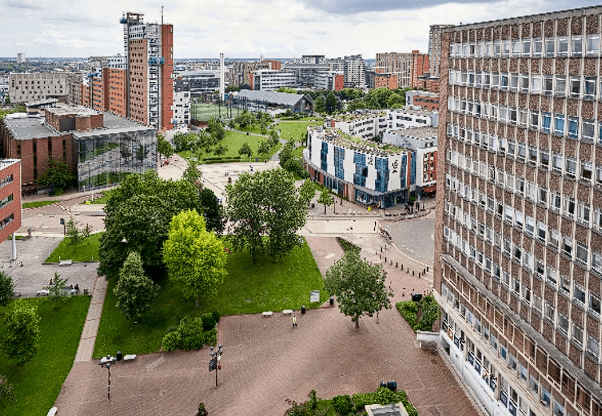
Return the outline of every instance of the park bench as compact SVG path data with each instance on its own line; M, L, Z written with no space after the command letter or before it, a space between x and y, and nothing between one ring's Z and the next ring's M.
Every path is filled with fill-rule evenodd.
M36 296L47 296L49 295L49 291L45 289L41 289L36 292Z
M266 311L262 313L263 318L264 317L268 317L272 316L273 312L271 311Z
M71 266L72 264L72 260L70 259L68 260L59 260L59 266Z
M290 309L286 309L281 312L286 315L287 314L289 315L293 313L294 312Z
M48 411L47 416L54 416L56 415L58 410L57 407L53 407Z

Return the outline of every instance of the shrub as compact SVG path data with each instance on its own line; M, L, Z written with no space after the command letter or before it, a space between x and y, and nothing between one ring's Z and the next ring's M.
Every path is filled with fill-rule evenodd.
M361 408L367 405L376 403L375 402L375 394L371 392L372 393L357 393L352 395L352 400L356 406L356 407Z
M217 342L217 329L212 329L212 330L204 332L203 337L203 344L206 345L215 345Z
M345 252L353 250L357 251L361 251L360 247L340 237L337 237L337 240Z
M202 315L202 320L203 330L206 331L210 331L210 330L215 328L216 324L216 322L213 317L214 316L210 313L206 313Z
M441 314L439 306L435 299L433 295L428 295L419 302L420 312L421 315L418 324L418 329L425 331L432 331L432 326L436 320L440 318Z
M11 402L15 402L16 400L14 393L14 387L9 381L7 376L0 375L0 408L1 408L10 401Z
M207 416L208 414L208 413L205 407L204 403L201 402L198 407L198 411L196 416Z
M178 332L177 331L173 331L166 334L163 338L162 343L162 347L164 351L168 352L173 351L179 348L180 348L180 336Z
M413 330L416 330L417 322L417 310L418 312L417 304L410 300L408 301L403 301L396 304L397 309L407 322Z
M349 395L339 395L341 396L336 396L332 399L333 403L334 410L342 416L346 416L352 411L353 405L351 399Z
M387 388L383 387L378 387L375 393L375 398L378 404L385 405L391 403L395 403L397 397L396 393Z
M203 346L204 342L203 323L202 319L198 317L195 318L188 316L182 318L178 327L178 331L180 338L180 348L186 350L194 349L197 350Z
M218 323L221 317L220 313L218 311L214 311L211 313L216 324Z

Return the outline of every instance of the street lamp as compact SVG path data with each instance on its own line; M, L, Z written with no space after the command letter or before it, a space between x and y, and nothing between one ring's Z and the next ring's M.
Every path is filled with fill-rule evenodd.
M99 364L102 368L103 367L107 368L108 374L107 372L108 377L107 386L108 399L110 402L111 398L111 379L110 370L111 364L116 362L122 359L122 352L118 350L116 358L111 356L110 355L110 354L100 360Z
M218 348L210 347L210 354L211 358L209 364L209 371L215 371L216 377L216 389L218 386L218 371L221 367L221 357L223 353L223 349L222 344L218 344Z

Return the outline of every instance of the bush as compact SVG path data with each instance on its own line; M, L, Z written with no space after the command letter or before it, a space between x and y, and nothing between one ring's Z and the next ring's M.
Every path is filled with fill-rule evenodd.
M345 252L353 250L357 251L361 251L360 247L340 237L337 237L337 240Z
M203 344L206 345L215 345L217 342L217 331L216 329L212 329L212 330L204 332L203 337Z
M211 312L211 313L216 324L218 323L221 317L220 313L217 311L216 311Z
M397 309L407 322L413 330L416 330L417 322L417 313L418 309L416 303L410 300L411 301L403 301L396 304Z
M208 414L208 413L205 407L204 403L201 402L198 407L198 411L196 416L207 416Z
M378 404L384 405L397 402L397 394L389 389L384 387L378 387L375 393L375 400L376 400Z
M174 332L170 332L163 337L162 343L162 347L165 352L168 352L173 351L179 348L180 348L180 336L178 332L176 331L172 331Z
M216 322L213 317L214 316L210 313L206 313L202 315L202 322L203 330L205 331L209 331L215 328L216 324Z
M375 400L375 394L371 392L372 393L357 393L352 395L352 400L356 407L361 408L367 405L368 405L376 403Z
M189 350L193 349L198 350L203 346L204 342L203 323L202 319L198 317L195 318L188 316L182 318L178 327L178 331L180 338L180 349Z
M342 416L346 416L352 411L353 405L351 399L349 395L339 395L341 396L336 396L332 399L333 403L334 410Z

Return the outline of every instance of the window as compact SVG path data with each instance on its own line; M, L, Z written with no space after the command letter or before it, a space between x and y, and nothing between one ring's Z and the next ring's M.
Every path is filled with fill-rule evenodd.
M572 257L573 243L573 242L572 238L566 235L563 235L562 246L563 253L569 257Z
M574 178L576 174L576 160L572 158L567 157L566 160L566 171L565 173L569 176Z
M553 322L554 321L554 317L555 309L552 305L546 302L545 305L545 317Z
M584 119L582 123L582 138L585 140L592 141L594 137L594 121L590 119Z
M574 292L573 299L582 305L585 305L585 289L576 283L574 285L574 289L573 294Z
M553 416L564 416L564 406L562 406L555 398L553 401Z
M581 90L581 79L577 77L572 77L570 80L570 93L571 97L577 98L580 96Z
M589 34L591 35L587 35L586 44L586 54L589 55L597 55L599 54L600 46L600 35L598 34Z
M536 396L540 395L539 394L539 382L537 378L536 378L532 375L530 375L530 381L529 385L530 387L530 391Z
M533 298L533 306L537 311L542 312L542 298L536 295L534 295Z
M523 383L527 384L528 380L528 372L526 367L525 367L521 364L519 364L519 377Z
M551 75L545 75L543 78L543 93L546 95L551 95L553 91L553 76Z
M567 56L568 54L568 50L569 46L568 38L564 37L561 37L557 39L557 47L556 52L558 56Z
M540 153L540 162L541 166L547 169L549 165L549 153L546 151L541 150Z
M537 237L540 242L545 243L546 239L547 225L544 223L538 222L537 225L538 230L537 231Z
M587 351L592 354L598 359L599 359L600 349L600 342L598 338L589 334L588 333L587 342Z
M572 36L571 43L571 55L574 56L581 56L583 52L583 38L580 36Z
M555 49L555 42L554 38L546 38L545 41L545 56L548 57L554 57Z
M532 48L534 57L535 56L541 56L542 52L542 39L540 38L534 38L532 44L533 42L533 46Z
M559 312L558 315L558 328L564 332L565 334L568 333L568 328L569 324L568 317L565 315Z
M588 248L580 243L577 243L576 248L576 260L578 261L584 265L586 265L588 260Z
M531 82L531 92L535 94L540 94L542 91L542 76L540 75L532 75Z
M562 171L563 163L563 158L562 154L554 154L552 158L552 167L554 171L560 172Z
M550 405L551 398L551 394L546 388L542 386L541 389L541 401L544 406L549 407Z
M571 138L578 138L579 126L579 119L576 117L569 117L568 122L568 136Z
M583 343L583 329L577 325L573 323L572 330L572 338L577 344L582 345Z
M573 198L565 196L564 199L564 214L572 218L574 217L575 209L575 203Z
M564 134L565 116L562 114L555 114L554 119L554 133L557 135L561 136Z
M589 310L599 316L601 312L601 304L600 297L597 295L590 292L589 297Z
M551 114L549 113L542 113L542 123L541 127L542 131L548 133L550 132L551 122Z
M594 99L596 96L596 78L594 77L586 77L584 81L584 98L589 99Z
M516 371L517 367L517 363L516 358L512 353L508 353L508 367L515 371Z
M563 76L557 76L556 78L556 82L555 95L562 96L566 95L566 78Z
M561 285L560 284L561 293L568 295L566 296L570 296L571 290L571 279L564 275L561 275L560 279Z

